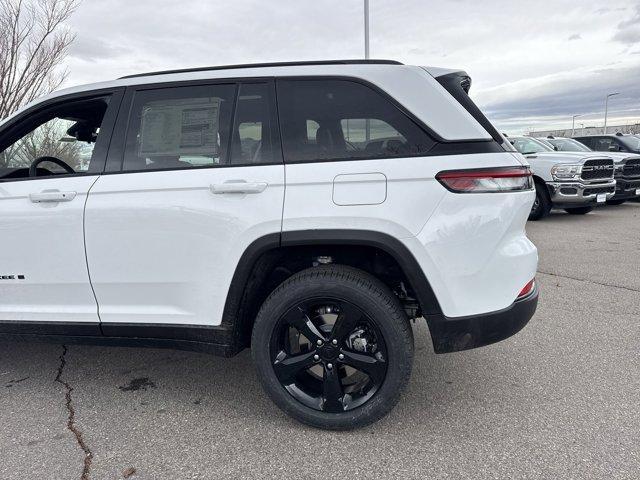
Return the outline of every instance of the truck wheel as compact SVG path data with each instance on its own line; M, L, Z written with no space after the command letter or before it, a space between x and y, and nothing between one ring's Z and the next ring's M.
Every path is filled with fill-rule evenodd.
M583 215L588 213L592 211L593 207L588 206L586 207L580 207L566 208L565 211L570 214L575 215Z
M531 221L536 221L541 219L545 217L550 213L551 207L551 202L547 188L543 183L536 181L535 184L536 193L536 197L530 213L528 219Z
M626 202L626 199L616 199L614 200L608 200L606 201L607 205L620 205Z
M373 423L388 413L398 401L410 378L413 356L413 335L407 316L396 297L386 285L367 273L347 266L330 265L311 268L295 274L280 285L263 304L257 316L252 333L252 355L262 387L281 410L298 420L313 427L336 430L354 429Z

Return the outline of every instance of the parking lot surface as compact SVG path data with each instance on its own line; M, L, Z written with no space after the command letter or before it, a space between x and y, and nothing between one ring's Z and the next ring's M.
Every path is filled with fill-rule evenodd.
M83 474L90 479L301 478L629 478L640 478L640 203L601 208L583 217L556 213L541 222L527 224L528 233L541 252L538 278L541 296L537 314L522 332L499 344L471 351L434 356L425 324L416 324L416 359L409 389L393 412L374 426L352 432L327 432L304 427L282 414L261 391L247 350L231 360L180 351L76 346L0 343L0 479L79 479Z

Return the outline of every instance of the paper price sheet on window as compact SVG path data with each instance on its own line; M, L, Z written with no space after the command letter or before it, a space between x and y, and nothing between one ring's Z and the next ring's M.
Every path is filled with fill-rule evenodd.
M217 97L181 99L149 103L142 109L141 128L141 134L139 144L139 155L143 157L201 155L216 158L219 154L219 120L221 99Z

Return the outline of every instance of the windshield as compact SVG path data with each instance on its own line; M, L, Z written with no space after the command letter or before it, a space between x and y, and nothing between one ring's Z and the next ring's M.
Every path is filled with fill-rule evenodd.
M547 139L547 141L556 147L558 151L579 152L588 152L592 150L583 144L576 140L565 138L557 139Z
M536 138L537 141L554 150L556 150L555 149L554 145L550 143L547 139L541 138Z
M629 135L631 136L622 136L618 137L621 142L630 150L635 152L640 151L640 140L637 136L633 136Z
M517 137L509 139L512 144L520 153L525 155L529 154L545 152L553 151L553 149L534 139L529 137Z

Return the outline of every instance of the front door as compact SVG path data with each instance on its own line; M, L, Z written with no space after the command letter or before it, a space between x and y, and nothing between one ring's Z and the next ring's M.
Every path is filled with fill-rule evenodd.
M86 206L86 230L88 265L93 287L98 301L104 333L108 335L181 336L171 326L219 326L233 273L243 252L255 239L267 234L280 233L284 191L284 171L275 116L273 83L229 83L130 90L121 110L128 113L118 121L118 131L111 150L119 167L112 174L101 176L93 187ZM111 152L108 165L114 165Z
M0 135L0 268L0 331L22 333L62 333L68 325L72 334L99 334L97 306L90 284L85 255L83 224L84 208L88 193L104 166L110 131L120 96L108 93L90 98L76 98L54 103L28 112L5 126Z

